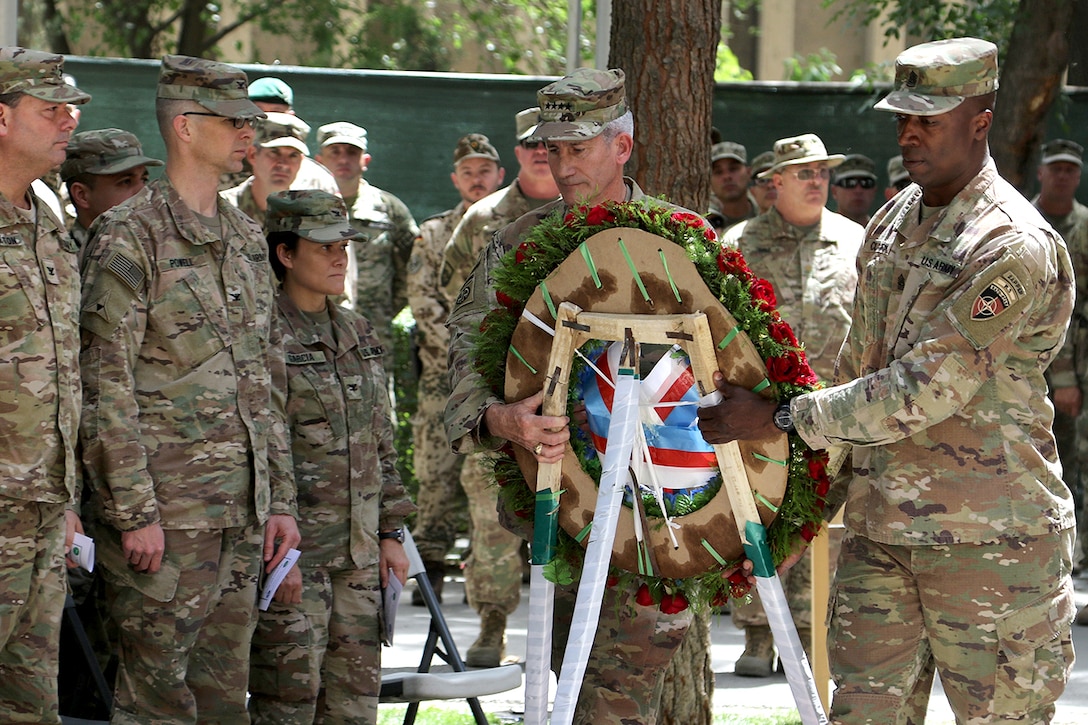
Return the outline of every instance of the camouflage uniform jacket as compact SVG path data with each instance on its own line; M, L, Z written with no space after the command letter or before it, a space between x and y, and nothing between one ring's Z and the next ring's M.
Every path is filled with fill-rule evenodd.
M345 199L353 226L366 236L353 242L355 266L346 282L355 290L354 309L371 321L377 334L385 349L386 369L391 371L392 357L392 320L407 303L407 270L413 243L418 234L418 228L409 210L401 200L361 179L357 196L354 200Z
M749 205L749 211L742 217L727 217L722 209L720 200L712 194L710 198L709 209L706 217L720 238L725 231L744 221L754 218L759 215L759 207L753 195L749 192L745 195Z
M89 231L76 220L72 220L69 229L69 233L72 239L75 243L78 250L82 251L87 247L90 236Z
M335 305L329 305L332 334L303 315L290 297L281 290L276 299L283 336L287 373L287 415L299 504L302 559L308 564L336 569L368 567L377 564L379 551L377 532L402 526L404 516L414 511L396 470L396 460L381 346L365 318Z
M1061 217L1053 217L1039 210L1043 217L1064 239L1071 259L1076 280L1076 304L1066 343L1059 357L1047 372L1053 387L1079 387L1084 391L1088 391L1088 208L1074 200L1073 209L1070 213ZM1038 196L1031 202L1037 206Z
M449 335L445 323L449 313L449 301L439 282L443 254L446 244L468 207L468 203L462 200L456 207L421 222L419 234L413 246L408 273L408 298L416 325L417 347L422 368L421 383L426 379L430 385L437 386L444 396L449 394L446 384Z
M493 394L473 367L472 358L473 338L485 316L499 305L494 294L493 271L503 257L535 226L551 213L564 214L570 209L561 198L531 211L497 232L484 250L453 304L448 323L451 334L449 361L449 373L452 392L446 407L445 421L448 439L455 453L466 454L480 448L497 449L505 441L484 435L481 429L484 413L491 404L505 402ZM625 177L630 201L642 200L646 196L632 179ZM693 213L688 210L665 202L660 203L678 211Z
M515 179L508 187L499 190L473 204L467 211L450 238L443 253L441 277L440 281L448 299L455 299L483 249L490 241L493 234L530 211L549 202L528 198L521 189L519 181Z
M134 530L159 521L168 529L215 529L245 525L255 515L262 523L270 513L295 515L295 490L279 385L273 386L274 377L285 375L279 328L275 321L274 292L266 242L253 222L220 198L218 208L223 238L218 238L194 216L165 176L152 182L136 196L102 215L93 226L93 251L86 257L81 318L83 345L80 362L86 383L81 435L85 466L108 523L121 531Z
M803 229L788 223L773 206L764 214L732 227L725 234L722 244L739 248L755 274L770 281L774 288L780 312L804 346L810 363L821 378L829 382L833 379L835 360L850 325L850 311L857 280L856 259L864 237L864 228L840 215L824 208L819 224Z
M237 208L263 227L265 212L258 207L251 188L255 177L251 176L237 186L220 192L220 196L230 204Z
M32 210L21 210L0 194L0 256L2 276L2 325L0 335L3 362L0 366L0 440L4 440L0 463L0 495L13 500L76 504L80 472L75 453L80 411L79 335L75 317L79 304L79 275L76 248L61 223L42 201L33 200Z
M792 408L798 432L814 449L837 443L853 444L853 472L847 493L845 521L851 532L892 545L931 545L991 541L1003 536L1035 536L1074 526L1071 496L1061 479L1043 373L1063 341L1073 302L1073 275L1065 245L1017 190L999 177L992 160L981 171L944 209L921 221L921 188L911 184L882 208L870 224L858 262L859 284L853 311L853 324L837 365L841 385L794 398Z

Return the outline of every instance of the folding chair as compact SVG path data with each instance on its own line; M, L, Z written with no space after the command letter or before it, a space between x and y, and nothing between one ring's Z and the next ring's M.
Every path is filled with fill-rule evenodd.
M409 559L409 576L415 579L431 618L430 626L419 667L416 672L383 674L380 695L380 703L407 702L409 706L405 716L404 725L413 725L417 714L420 700L465 699L468 703L477 725L487 725L488 721L477 697L507 691L522 686L522 671L520 665L508 665L496 668L467 671L447 624L436 595L426 574L425 568L410 533L406 531L404 547ZM454 672L430 673L433 659L436 655L452 668Z

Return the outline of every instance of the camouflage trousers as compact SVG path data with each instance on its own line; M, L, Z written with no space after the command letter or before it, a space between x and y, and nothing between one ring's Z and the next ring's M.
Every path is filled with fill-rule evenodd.
M310 566L303 568L303 601L297 605L284 605L273 601L266 612L261 612L252 643L250 678L250 715L254 724L285 725L309 725L313 723L350 723L371 724L376 722L381 672L381 593L379 572L376 565L362 569L334 570Z
M812 558L807 553L790 569L780 576L790 611L793 616L795 625L798 629L811 628L812 598ZM734 625L741 629L751 626L768 626L768 620L757 591L753 586L751 593L751 600L745 603L733 602L731 616Z
M444 562L446 554L452 548L464 510L463 500L460 494L460 475L463 458L450 450L443 420L447 391L445 397L426 393L433 389L421 379L418 410L412 421L414 450L413 464L419 485L416 503L418 507L416 523L413 529L413 537L423 562Z
M466 458L462 471L462 484L469 501L469 508L472 524L471 553L465 565L466 592L469 603L477 612L493 609L509 615L517 608L520 598L523 563L521 555L522 539L500 525L497 511L498 489L489 476L481 454L472 454Z
M598 625L573 719L574 725L655 725L658 720L664 673L692 621L690 608L676 614L664 614L656 604L641 606L635 601L636 587L620 585L605 588ZM576 604L576 587L556 585L551 669L559 675Z
M216 530L165 530L165 553L161 570L152 575L128 572L113 552L114 567L104 570L112 613L119 630L120 656L112 723L156 725L192 723L231 725L247 724L246 693L249 671L249 644L256 621L257 581L262 565L263 527L254 523L249 526ZM108 544L119 548L117 539Z
M59 723L57 686L60 626L66 595L64 552L65 526L65 504L27 502L0 498L0 646L0 712L5 723Z
M847 533L839 560L831 610L830 665L836 684L831 721L840 724L909 725L924 717L934 670L938 671L958 724L1049 723L1074 663L1070 628L1075 611L1071 578L1072 530L1042 537L1008 538L990 542L941 546L890 546Z

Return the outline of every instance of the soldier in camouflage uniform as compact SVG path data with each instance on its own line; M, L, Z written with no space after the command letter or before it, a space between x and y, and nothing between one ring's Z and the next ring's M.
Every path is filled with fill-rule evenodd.
M279 725L308 725L315 722L376 722L380 684L382 625L381 591L392 575L406 582L409 563L401 542L403 518L413 510L398 476L380 346L365 318L334 304L329 298L343 293L350 240L359 235L348 223L343 200L321 191L285 191L269 196L266 224L270 260L281 285L276 300L287 362L286 407L300 508L301 555L290 590L282 584L268 610L261 613L253 638L249 687L251 722Z
M1063 241L1018 191L999 176L986 145L997 87L997 48L973 37L927 43L905 50L897 59L894 89L876 108L896 112L898 144L913 183L874 216L858 260L859 279L850 331L838 361L836 386L799 396L780 406L722 382L724 403L699 411L704 437L716 444L793 428L815 449L852 444L852 468L836 484L846 483L845 534L831 605L831 667L836 684L831 716L834 723L904 723L923 712L934 670L939 673L957 723L1050 722L1074 662L1070 630L1075 606L1070 574L1074 524L1072 497L1061 479L1043 373L1061 348L1074 302L1073 270Z
M761 176L763 172L770 168L774 163L774 155L772 150L760 154L754 158L750 167L751 180L750 185L750 192L758 207L758 213L765 213L772 206L777 195L773 182L773 178Z
M722 243L740 249L755 274L772 282L780 312L803 343L810 363L822 380L833 381L835 360L850 325L850 311L857 279L854 264L864 236L863 227L826 208L830 172L844 161L843 154L828 155L821 140L814 133L776 141L774 148L774 164L761 175L771 179L777 193L773 207L764 214L728 229ZM732 607L733 624L745 630L745 649L735 666L735 673L742 676L771 677L774 658L771 630L757 592L753 592L753 601ZM806 650L811 640L811 557L805 557L782 577L790 609Z
M835 171L831 182L830 193L836 204L836 212L864 227L871 217L870 213L876 194L876 166L872 159L861 154L849 154Z
M77 215L69 227L70 234L80 249L84 249L89 238L88 230L93 222L100 214L134 195L144 188L148 180L148 166L163 166L162 161L144 156L140 142L135 135L120 129L110 128L76 133L67 146L66 159L60 169L60 177L66 186Z
M75 450L80 401L80 378L77 364L78 332L75 322L79 301L78 251L58 218L29 191L32 181L64 161L64 148L76 125L67 105L86 103L91 97L61 80L62 56L15 47L0 48L0 116L6 131L0 139L0 243L3 257L2 292L0 395L4 412L0 422L0 552L0 709L6 722L59 723L57 686L59 633L66 592L65 557L75 532L83 530L78 519L79 473Z
M910 177L903 164L903 159L902 155L897 155L889 159L886 170L888 178L888 185L885 190L885 200L889 200L911 183Z
M302 162L310 153L305 141L311 129L303 120L292 114L267 112L266 117L257 124L254 142L247 151L247 160L254 173L237 186L221 192L221 196L259 224L263 225L268 196L279 191L304 188L297 185L296 181Z
M1088 386L1088 319L1084 310L1088 301L1088 209L1074 198L1080 182L1083 160L1083 147L1073 141L1057 139L1043 145L1037 176L1041 189L1031 203L1065 240L1073 265L1077 285L1076 304L1065 346L1073 365L1061 374L1052 368L1048 377L1055 409L1054 430L1063 467L1063 479L1080 499L1082 516L1078 522L1080 550L1075 558L1076 568L1082 568L1088 558L1088 535L1085 528L1088 523L1088 497L1084 497L1084 483L1082 479L1082 462L1086 454L1084 441L1088 424L1082 415L1085 390ZM1088 605L1078 612L1077 625L1088 625Z
M246 75L232 66L184 56L165 56L157 85L156 113L167 151L166 173L126 203L103 214L96 223L85 268L81 317L84 408L80 431L87 480L94 490L93 513L101 523L96 544L121 642L113 722L245 722L250 638L255 625L258 576L274 567L297 542L295 487L281 398L273 393L273 377L285 374L266 244L258 226L218 196L215 183L222 172L237 170L253 137L253 120L263 115L246 97Z
M739 143L724 141L713 145L711 149L711 166L710 183L711 189L710 210L706 215L719 237L730 227L758 215L760 211L756 201L749 191L751 176L751 170L747 163L747 153L745 147Z
M435 593L441 601L446 554L453 544L463 505L458 505L459 479L462 459L450 450L445 436L443 413L450 392L448 382L448 359L449 337L445 324L449 311L449 301L439 282L443 251L454 229L469 206L494 192L502 182L504 174L498 153L487 137L480 134L470 134L459 139L453 155L454 166L450 179L462 198L457 206L421 222L419 235L414 242L408 270L408 298L416 325L416 337L421 369L417 394L418 408L413 420L414 470L420 483L415 541ZM424 604L418 590L413 595L413 603Z
M450 443L459 452L496 448L509 441L533 452L541 463L561 460L569 435L568 418L537 415L544 392L510 405L493 396L472 367L471 336L487 313L498 306L493 289L492 272L503 255L517 246L524 235L549 214L565 214L571 205L642 199L644 194L634 181L623 176L623 167L633 148L633 119L625 104L623 71L581 69L539 91L541 123L534 133L547 142L550 167L563 198L530 212L500 231L485 249L459 295L450 316L452 396L445 415ZM655 605L641 606L635 600L636 588L616 587L606 588L600 620L575 712L575 722L588 724L653 723L657 721L664 670L691 623L691 610L668 615ZM577 586L558 586L557 591L552 667L558 672L565 650ZM522 535L529 535L524 524L503 509L499 515Z
M349 269L346 292L355 310L370 320L385 351L386 372L391 384L393 373L392 320L407 303L407 269L413 243L418 234L418 227L406 205L397 197L368 183L363 177L372 157L367 152L368 141L366 129L347 122L335 122L320 127L316 136L320 149L317 159L332 171L354 226L365 235L352 243L353 252L352 265Z
M461 473L461 484L467 496L472 524L471 553L465 565L466 591L469 602L480 615L480 634L465 654L466 661L473 666L499 666L505 653L505 620L518 607L522 578L522 539L502 526L495 515L498 494L489 477L483 453L471 453L465 460ZM519 166L518 176L510 186L493 193L473 205L454 231L443 253L441 281L448 299L455 298L483 250L496 232L531 210L555 200L558 194L543 141L534 136L539 118L539 109L534 107L519 112L515 118L517 145L514 150Z

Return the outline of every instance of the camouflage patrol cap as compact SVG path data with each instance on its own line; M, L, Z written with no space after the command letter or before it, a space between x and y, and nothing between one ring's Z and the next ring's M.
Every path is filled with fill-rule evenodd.
M1068 139L1056 139L1042 145L1042 153L1041 164L1045 165L1056 162L1067 162L1075 164L1082 168L1084 148L1079 144Z
M834 181L850 178L867 178L876 180L876 166L874 161L868 157L861 154L848 154L836 169L833 178Z
M293 148L305 155L309 156L309 150L305 141L311 129L303 120L292 114L276 112L268 112L265 119L260 122L257 126L254 144L262 148L269 148L286 147Z
M486 136L482 134L472 133L459 139L453 155L455 169L461 161L472 158L483 158L493 161L497 164L501 162L497 151Z
M711 163L723 159L733 159L747 165L747 155L745 147L739 143L731 142L720 142L712 146L711 151Z
M47 101L52 101L70 104L82 104L91 100L91 96L72 85L66 83L63 77L63 56L14 46L0 47L0 94L23 93Z
M265 114L247 96L247 79L244 72L231 65L193 57L177 55L167 55L163 57L157 88L157 98L161 99L194 101L214 114L229 118L264 118Z
M812 133L778 140L774 143L773 158L773 165L758 175L760 177L767 177L780 172L787 166L817 162L827 162L828 168L834 168L840 165L846 157L841 154L829 155L821 139L816 135Z
M329 244L360 237L361 233L349 224L346 208L341 198L321 190L287 190L268 195L265 228L268 233L284 231L293 232L306 239L323 244Z
M162 166L164 162L143 155L141 144L135 135L121 129L109 128L82 132L72 135L67 147L67 157L60 170L61 181L66 181L82 174L102 175L117 174L141 166Z
M534 135L540 120L540 110L537 106L521 110L516 116L516 140L520 142L536 136Z
M753 160L750 166L751 173L753 177L759 175L774 165L774 153L771 151L765 151L756 156Z
M293 107L293 92L290 86L282 80L274 77L262 77L249 84L248 93L249 98L256 102L261 102L282 104Z
M888 160L887 166L888 184L893 187L897 185L901 181L909 179L909 174L906 170L903 161L903 156L897 155Z
M991 42L975 38L966 37L924 43L905 50L896 58L894 89L873 107L877 109L910 115L925 116L938 115L952 110L962 104L966 98L985 95L998 89L997 47Z
M540 122L534 135L544 140L570 141L593 138L600 134L607 123L623 116L627 111L625 100L625 75L620 69L604 70L581 68L538 91L538 104L540 108Z
M366 129L349 122L334 122L319 127L317 134L318 145L322 148L332 144L343 143L358 147L365 153L367 149L367 133Z

